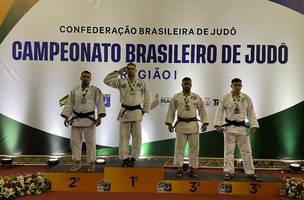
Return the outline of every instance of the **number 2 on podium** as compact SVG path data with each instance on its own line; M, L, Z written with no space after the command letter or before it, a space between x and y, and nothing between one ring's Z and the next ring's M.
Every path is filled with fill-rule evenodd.
M70 177L69 179L70 183L69 181L69 187L72 188L76 188L77 187L76 183L80 181L80 178L78 177Z

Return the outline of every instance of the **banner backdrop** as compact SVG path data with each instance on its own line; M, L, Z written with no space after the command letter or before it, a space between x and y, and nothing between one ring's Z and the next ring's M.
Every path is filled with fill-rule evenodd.
M92 84L100 88L105 95L108 116L102 120L102 124L97 130L98 155L111 155L116 153L119 140L117 116L120 107L118 90L107 87L103 82L104 77L109 73L133 61L137 66L137 76L145 81L151 90L153 103L151 112L143 117L143 143L142 155L173 155L175 135L168 132L164 122L170 99L174 94L181 91L181 79L188 75L193 81L192 91L201 95L204 101L210 123L208 132L200 135L200 156L223 157L223 135L215 132L213 127L214 115L221 96L230 92L230 80L239 76L243 81L243 91L252 98L261 128L251 138L254 158L264 158L303 159L304 153L302 143L304 139L302 127L304 120L304 86L303 81L304 67L304 30L303 1L299 1L297 10L280 5L280 1L275 2L263 0L233 0L225 1L203 0L163 0L159 1L143 0L92 0L88 1L74 0L9 0L1 3L0 30L0 68L1 72L0 97L0 154L52 154L69 153L69 144L70 130L63 125L63 120L59 115L62 109L58 101L80 83L79 79L81 71L88 70L92 73Z

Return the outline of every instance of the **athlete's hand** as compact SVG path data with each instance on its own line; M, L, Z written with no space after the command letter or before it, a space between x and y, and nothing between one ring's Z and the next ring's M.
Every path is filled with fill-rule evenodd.
M207 128L208 124L203 124L202 128L201 126L201 131L204 132L208 129Z
M255 134L257 130L257 127L252 127L251 129L253 134Z
M68 118L65 118L64 123L65 126L68 127L69 127L69 123L70 123Z
M215 128L217 132L222 133L223 131L223 129L219 126L214 126L214 128Z
M172 124L167 124L169 132L172 132L170 133L174 132L174 128Z
M101 123L101 118L97 118L96 122L96 126L99 126Z

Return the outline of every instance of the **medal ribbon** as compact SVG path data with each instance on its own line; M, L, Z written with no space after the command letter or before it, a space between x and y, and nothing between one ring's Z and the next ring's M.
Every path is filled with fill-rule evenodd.
M128 83L130 88L131 88L132 91L134 91L134 88L136 84L136 80L132 81L132 82L127 78Z
M239 103L241 98L240 97L239 95L233 95L233 100L235 107L235 109L238 109L239 107L238 103Z
M86 95L88 91L88 88L84 89L86 90L82 90L82 97L84 98Z
M188 100L189 95L187 95L183 94L184 97L185 107L188 107L189 105L189 98Z

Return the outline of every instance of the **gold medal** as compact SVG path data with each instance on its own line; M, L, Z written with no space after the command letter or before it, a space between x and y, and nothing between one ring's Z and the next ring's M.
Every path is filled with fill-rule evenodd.
M127 80L130 88L130 90L129 94L133 96L134 94L135 96L135 89L134 89L137 82L136 80L132 81L131 82L128 78Z
M135 90L133 89L130 90L130 95L135 95Z
M81 103L84 104L86 103L86 98L84 97L81 98Z
M187 103L185 106L185 110L188 111L190 110L190 107Z
M240 112L239 108L237 106L234 110L234 114L239 114Z
M233 100L235 105L234 112L234 114L239 114L240 113L239 104L240 100L240 96L236 95L234 97L233 95Z

